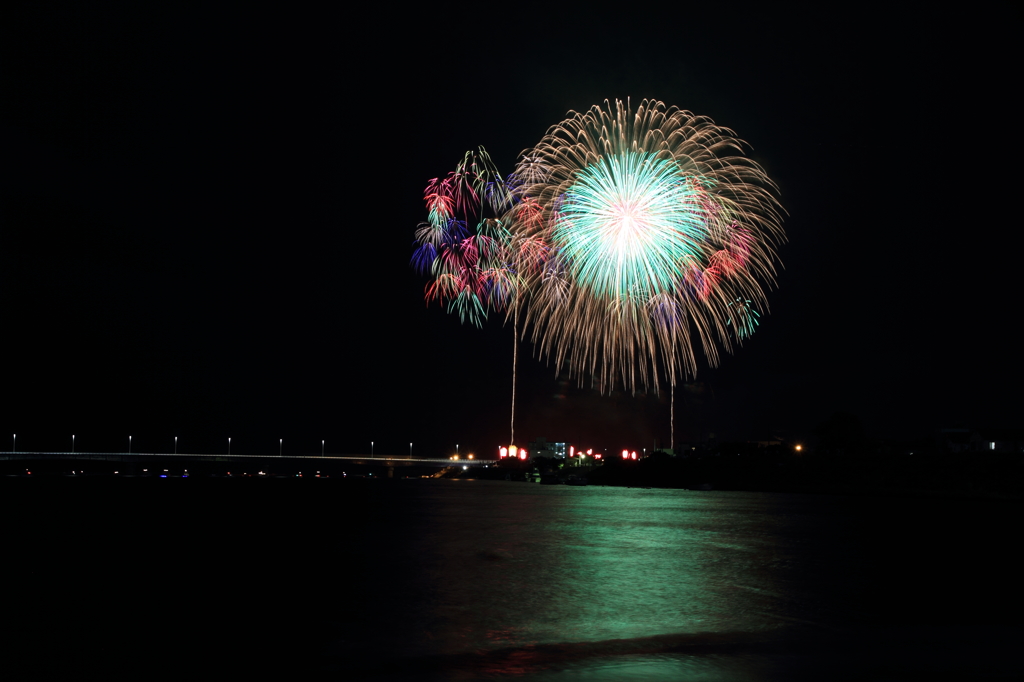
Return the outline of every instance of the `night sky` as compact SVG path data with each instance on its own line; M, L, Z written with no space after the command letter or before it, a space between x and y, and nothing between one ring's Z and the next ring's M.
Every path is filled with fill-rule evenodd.
M493 451L508 439L513 336L498 316L480 330L422 301L425 282L409 265L415 227L426 215L421 195L427 180L450 171L465 151L483 144L504 172L554 124L607 98L657 99L709 117L735 131L780 189L788 241L778 250L783 267L758 331L740 350L677 391L677 440L785 437L801 441L836 410L855 414L873 438L922 438L944 427L1021 427L1017 295L1016 134L1008 103L1015 95L1010 11L973 4L955 14L848 11L824 6L814 12L639 6L606 14L586 5L450 10L389 4L355 14L201 13L133 7L99 14L90 9L33 9L6 17L0 73L0 155L4 168L0 213L0 451L16 432L18 450L67 450L120 451L164 451L215 452L274 453L283 437L285 454L330 452L379 453L431 455ZM668 444L668 395L602 395L569 379L521 344L515 438L520 444L540 436L611 450Z

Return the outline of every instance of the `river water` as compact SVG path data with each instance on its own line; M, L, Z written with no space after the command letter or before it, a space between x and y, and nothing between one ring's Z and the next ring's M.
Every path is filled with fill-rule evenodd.
M418 481L388 495L390 510L368 523L389 535L387 542L368 541L364 574L369 592L334 622L326 650L327 669L388 679L480 679L581 680L672 679L721 680L860 679L873 675L944 677L954 671L972 676L1012 674L1023 670L1014 658L1017 614L1008 609L1021 596L1007 536L1017 507L958 500L905 500L839 496L562 486L480 481Z
M184 676L242 678L273 670L279 678L319 677L342 680L674 680L1017 679L1021 674L1020 502L561 486L469 480L98 480L8 481L0 487L7 553L6 668L47 678L115 667L138 679L177 669Z

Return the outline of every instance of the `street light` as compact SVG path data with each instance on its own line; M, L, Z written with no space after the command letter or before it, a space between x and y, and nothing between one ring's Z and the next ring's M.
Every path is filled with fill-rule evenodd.
M72 453L76 452L75 451L75 436L73 433L72 438Z
M230 455L231 451L231 437L228 437L228 449L227 454Z
M324 441L322 438L321 444L322 442L322 447L321 456L323 459L324 455Z
M374 443L375 442L371 441L371 459L374 458L374 453L373 455L374 449Z
M13 434L12 451L12 453L16 451L16 434Z
M413 443L411 441L410 443L410 460L412 457L412 447Z
M283 454L283 438L279 440L279 457L284 455Z
M174 453L175 455L177 454L177 450L178 438L177 435L174 439Z
M131 452L131 446L132 436L129 436L129 440L128 453L129 455Z

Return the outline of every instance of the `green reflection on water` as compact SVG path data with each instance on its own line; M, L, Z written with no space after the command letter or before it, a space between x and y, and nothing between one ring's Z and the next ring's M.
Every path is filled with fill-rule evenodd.
M785 562L778 562L778 554L786 551L785 518L770 515L764 498L747 494L587 487L577 488L512 483L460 482L434 488L417 520L416 581L420 595L410 613L412 635L425 652L444 653L556 643L635 639L672 633L763 632L800 617L785 598L777 579L785 574Z

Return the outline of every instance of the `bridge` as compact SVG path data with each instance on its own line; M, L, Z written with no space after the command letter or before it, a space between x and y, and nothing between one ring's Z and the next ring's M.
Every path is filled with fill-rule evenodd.
M0 462L8 462L4 469L11 473L15 470L14 462L32 463L33 467L45 470L66 468L71 469L110 468L109 464L117 463L129 471L137 470L139 466L170 467L210 472L229 469L241 471L247 467L277 471L323 470L338 473L344 470L367 471L386 469L389 478L396 467L416 467L431 469L459 466L464 468L494 465L495 460L423 458L400 456L354 454L350 455L316 455L294 456L213 453L166 453L148 452L128 453L92 452L15 452L0 452Z
M131 458L150 458L159 457L213 461L226 461L252 459L260 459L284 461L307 461L311 462L328 461L343 461L364 462L374 464L438 465L442 466L494 464L495 460L424 458L405 456L369 455L301 455L297 456L207 453L108 453L86 452L0 452L0 460L49 459L69 459L116 461L131 461Z

